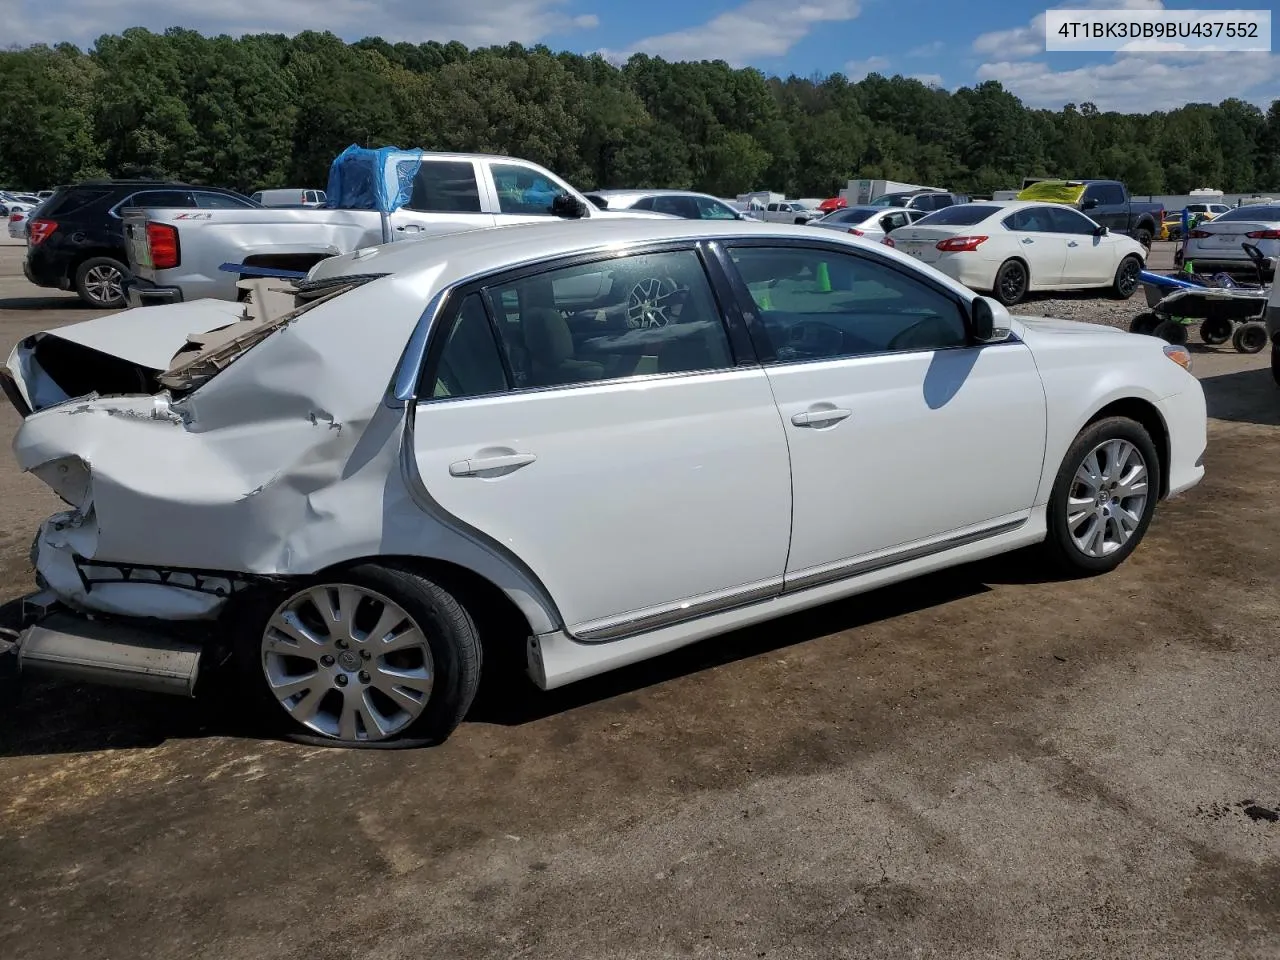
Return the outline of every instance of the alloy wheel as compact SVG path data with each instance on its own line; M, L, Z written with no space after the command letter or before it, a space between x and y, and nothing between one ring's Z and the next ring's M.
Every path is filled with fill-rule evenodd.
M266 623L261 642L262 666L270 693L294 719L320 735L347 742L371 742L387 739L401 733L420 717L429 702L434 682L434 666L428 640L420 627L402 607L379 593L350 584L321 584L296 593L283 602Z
M1015 263L1005 269L1000 278L1000 291L1006 302L1015 303L1020 300L1025 291L1026 281L1025 270L1019 265Z
M1127 260L1122 267L1121 274L1117 286L1119 294L1126 298L1131 297L1138 287L1138 279L1141 267L1135 260Z
M123 275L119 269L103 264L94 267L87 271L84 278L84 286L90 297L100 304L106 305L118 302L123 298Z
M1146 509L1149 493L1147 464L1140 450L1130 441L1117 438L1104 441L1089 452L1078 466L1069 490L1067 506L1067 528L1076 548L1089 557L1102 558L1124 547L1140 526Z

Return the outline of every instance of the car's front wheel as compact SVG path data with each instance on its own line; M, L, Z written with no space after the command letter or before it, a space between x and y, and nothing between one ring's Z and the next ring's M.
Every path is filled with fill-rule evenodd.
M435 581L406 570L367 564L293 588L257 605L258 609L246 617L240 633L239 659L242 672L268 718L280 723L290 739L355 747L415 746L443 742L462 720L475 695L480 676L481 652L479 636L469 612L450 591Z
M1137 256L1131 256L1123 259L1119 265L1113 279L1112 290L1114 296L1121 300L1127 300L1135 293L1139 285L1139 276L1142 269L1142 262Z
M1046 549L1059 568L1074 574L1094 574L1112 571L1129 556L1144 536L1153 514L1161 486L1161 467L1153 440L1145 428L1131 418L1113 417L1091 423L1079 434L1068 451L1057 474L1048 505Z

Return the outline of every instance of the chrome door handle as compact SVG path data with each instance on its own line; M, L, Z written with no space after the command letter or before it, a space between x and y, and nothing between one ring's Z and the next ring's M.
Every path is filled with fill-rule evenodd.
M449 474L454 477L467 477L476 476L482 473L505 469L515 469L532 463L536 460L536 456L532 454L518 454L514 454L482 458L468 459L455 462L449 465Z
M1021 242L1024 244L1029 244L1034 243L1034 238L1023 238Z
M835 424L851 416L852 411L848 409L827 409L807 411L795 414L791 419L794 425L800 427L816 427Z
M1071 241L1066 245L1069 247L1077 247L1078 243L1075 241Z

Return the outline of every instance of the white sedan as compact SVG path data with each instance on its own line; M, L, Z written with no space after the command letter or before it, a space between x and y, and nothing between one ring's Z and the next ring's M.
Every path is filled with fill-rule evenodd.
M1040 202L1012 201L957 204L940 210L909 226L894 231L884 241L979 292L989 292L1004 305L1017 304L1031 291L1109 288L1117 298L1128 299L1137 289L1147 253L1137 240L1110 231L1067 205Z
M12 446L19 464L68 503L40 527L31 551L43 592L30 603L18 643L22 670L192 694L203 671L238 664L243 689L230 708L258 708L292 735L340 745L442 741L467 713L484 668L519 656L538 687L551 689L701 640L953 565L1036 544L1068 576L1109 572L1141 542L1160 500L1194 487L1204 475L1206 401L1185 348L1099 325L1013 317L1000 305L889 248L830 231L760 223L633 219L512 226L376 247L320 262L295 289L261 285L247 304L208 300L130 310L23 339L0 381L24 419Z
M881 241L893 230L915 223L927 215L926 211L903 208L893 208L866 206L838 208L820 219L810 221L809 226L838 230L871 242Z
M1183 254L1184 261L1193 261L1196 272L1209 273L1218 271L1243 272L1246 276L1254 272L1255 265L1245 248L1246 244L1255 247L1261 256L1270 260L1269 272L1273 274L1275 265L1280 258L1280 203L1250 205L1232 209L1212 220L1203 222L1189 232Z

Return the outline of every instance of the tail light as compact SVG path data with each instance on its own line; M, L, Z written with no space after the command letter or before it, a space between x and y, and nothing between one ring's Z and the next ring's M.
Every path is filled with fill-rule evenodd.
M1280 239L1280 230L1272 229L1265 229L1258 231L1250 232L1245 235L1250 239Z
M43 219L38 219L30 222L30 229L28 241L31 246L37 246L49 237L57 228L58 224L54 221Z
M9 216L10 222L19 222L23 219L23 215L20 213L15 213Z
M986 236L957 236L940 241L935 245L938 250L944 252L970 252L976 250L981 243L988 239Z
M155 269L168 269L178 266L180 262L180 255L177 229L171 225L147 222L146 227L146 237L152 265Z
M856 228L850 228L846 231L850 234L856 236L864 236L864 231Z
M889 236L885 236L881 242L884 245L891 247L896 247L895 241Z
M1193 230L1188 233L1188 238L1200 239L1204 239L1213 235L1206 231L1200 230Z

